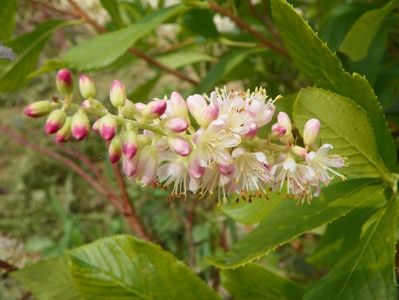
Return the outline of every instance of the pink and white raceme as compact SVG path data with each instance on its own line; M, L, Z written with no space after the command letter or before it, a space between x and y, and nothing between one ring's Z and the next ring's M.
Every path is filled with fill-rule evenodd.
M61 102L42 101L30 104L25 110L25 114L32 117L39 117L49 114L45 127L47 134L56 134L56 141L61 142L68 140L71 136L78 140L84 139L88 135L90 124L88 114L97 117L92 129L109 142L109 156L112 163L122 160L122 168L126 176L145 186L157 184L171 189L172 195L186 197L187 193L191 192L204 197L216 197L219 201L225 201L229 195L236 195L240 198L247 200L254 196L265 195L271 191L281 191L301 202L309 201L320 193L320 188L329 184L334 176L345 178L335 170L345 166L345 160L338 155L328 154L333 145L325 144L318 147L319 119L310 119L305 123L303 135L303 146L297 144L292 130L293 126L287 113L282 112L278 113L274 124L270 124L275 116L275 100L268 99L266 92L263 88L245 92L228 91L224 89L217 89L208 96L199 94L191 95L185 100L177 91L162 99L154 99L146 103L135 103L127 98L124 85L118 81L113 82L110 92L110 101L118 113L113 113L95 98L96 91L93 80L86 76L82 75L79 82L80 91L84 99L80 106L72 102L72 82L67 70L61 70L57 77L57 87L66 98ZM68 116L69 111L74 111L73 115Z

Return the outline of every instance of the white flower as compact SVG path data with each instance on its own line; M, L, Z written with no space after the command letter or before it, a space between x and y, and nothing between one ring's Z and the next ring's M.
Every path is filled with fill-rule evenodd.
M273 180L272 176L267 166L268 162L265 154L261 152L249 152L243 148L238 148L233 151L232 155L234 159L233 163L235 171L234 176L234 185L231 187L233 192L244 195L251 195L257 193L262 193L266 194L266 189L268 185L270 186Z
M194 134L193 139L194 148L193 151L198 158L204 163L209 166L212 161L215 161L216 163L227 164L231 163L232 159L230 153L228 149L235 147L240 144L241 140L239 135L228 131L224 129L225 125L224 121L218 119L214 121L209 124L208 128L204 129L200 129Z
M281 191L286 183L286 189L288 195L292 195L299 199L312 199L312 193L310 185L315 175L313 169L308 166L302 164L298 164L291 156L284 156L280 157L280 162L276 164L272 167L271 172L274 176L275 180L275 187Z
M306 161L307 165L313 169L316 175L315 179L317 180L316 185L320 180L324 185L328 185L332 178L333 177L329 175L335 175L339 177L343 180L345 180L344 176L333 169L334 168L341 168L345 166L345 160L338 155L329 155L328 152L329 150L333 149L333 146L329 144L323 144L315 153L314 151L310 152L306 155Z

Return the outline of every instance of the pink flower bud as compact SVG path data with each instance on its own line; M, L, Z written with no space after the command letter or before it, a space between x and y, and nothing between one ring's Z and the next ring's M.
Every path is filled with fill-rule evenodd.
M221 174L225 175L229 175L233 174L235 170L234 165L228 164L218 164L218 169Z
M167 107L167 105L166 101L162 100L153 100L147 104L150 115L150 116L155 117L159 117L164 114L165 111Z
M168 129L174 132L179 133L184 131L188 128L189 124L188 123L185 119L178 117L174 118L173 118L166 121L165 126Z
M69 69L62 69L60 70L59 70L56 76L56 85L59 92L64 95L68 95L72 93L73 91L73 84L72 75Z
M116 80L114 80L111 87L110 92L110 100L113 106L118 107L122 106L125 104L126 98L126 94L125 87L120 81Z
M66 116L64 111L60 109L56 109L50 113L47 119L44 127L47 134L52 134L56 132L61 128L64 123Z
M171 148L178 154L182 156L186 156L190 154L191 150L191 147L189 143L185 140L179 137L177 138L168 138L168 142Z
M249 138L250 139L254 138L256 136L258 129L258 127L256 123L254 122L252 123L250 123L248 127L248 131L245 133L245 137Z
M93 80L87 76L83 75L81 75L79 81L79 86L80 92L83 98L87 99L88 98L94 98L96 94L96 90L95 85Z
M170 106L171 111L173 115L184 119L188 119L188 108L186 102L181 95L177 92L172 92L172 93L168 102L168 106Z
M108 151L110 162L113 164L119 161L122 156L122 142L120 137L119 136L115 136L112 140L109 146Z
M136 155L138 148L137 140L137 136L135 132L134 131L128 130L123 133L122 138L122 149L124 156L128 158L132 158Z
M139 155L137 155L132 158L123 157L122 164L122 169L125 175L129 177L136 175L138 169Z
M307 150L304 148L296 145L291 148L291 151L296 155L300 157L305 158L307 154Z
M320 127L320 121L317 119L311 119L307 121L304 127L304 132L303 136L304 144L308 146L312 145L316 140L319 133Z
M30 117L37 118L42 117L48 114L51 110L52 109L51 102L47 100L42 100L44 101L39 101L32 103L28 105L24 108L24 114Z
M99 133L100 132L101 118L96 121L94 123L92 127L92 130L97 133Z
M272 127L272 133L274 136L281 137L285 135L287 131L285 127L281 126L278 126L278 124L274 124Z
M70 138L71 134L71 117L67 117L61 129L57 131L55 138L56 142L61 143L65 142Z
M78 110L72 117L71 123L71 127L72 135L75 139L80 140L84 139L88 134L90 126L90 122L86 114L83 110Z
M200 160L196 159L189 162L189 173L192 178L197 179L201 178L205 173L205 167L201 164Z
M205 116L206 112L208 106L204 97L198 94L194 94L196 95L192 95L187 98L187 105L189 110L191 114L194 118L197 123L197 124L201 126L204 121Z
M217 118L219 114L219 108L216 104L212 103L208 105L205 111L205 119L207 124L206 125Z
M145 186L150 185L154 183L157 177L157 153L155 147L151 146L152 145L147 145L144 149L140 151L138 166L137 173L136 173L139 178L141 183Z
M256 121L258 126L260 127L269 123L272 119L275 112L275 107L272 103L267 109L257 113L256 116Z
M284 112L279 112L278 116L277 117L277 124L280 126L284 127L286 130L285 136L291 133L292 129L292 127L290 119L288 115Z
M115 117L111 114L108 114L103 117L102 117L100 122L99 123L99 132L102 138L109 141L109 140L113 139L116 133L117 127L117 122Z

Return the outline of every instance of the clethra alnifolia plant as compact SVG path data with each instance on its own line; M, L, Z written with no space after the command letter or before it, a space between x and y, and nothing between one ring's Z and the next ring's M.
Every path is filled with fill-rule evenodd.
M319 195L322 186L327 186L335 175L343 179L346 178L335 170L344 167L346 162L341 156L328 154L333 147L329 144L319 145L317 139L320 128L319 120L310 118L305 125L303 135L303 142L293 134L293 126L287 113L278 112L275 124L271 124L275 111L275 102L279 99L268 99L265 89L259 88L254 91L240 92L217 89L208 95L191 95L185 100L178 92L174 92L168 97L152 100L147 103L135 103L127 98L124 85L115 79L110 90L110 101L116 112L109 111L96 97L95 83L89 77L82 75L79 81L79 89L84 100L79 104L73 101L73 80L70 70L63 69L58 72L56 78L57 89L63 96L62 100L34 102L25 108L25 114L31 117L43 117L48 115L44 128L48 134L55 134L56 142L64 142L72 137L79 141L87 138L91 126L90 118L96 119L91 128L109 143L108 151L111 164L122 160L123 172L130 178L134 179L143 186L158 184L171 189L173 197L185 197L189 191L203 197L217 197L218 203L227 201L227 196L234 195L239 199L250 200L254 196L266 196L271 191L281 191L301 203L308 202Z

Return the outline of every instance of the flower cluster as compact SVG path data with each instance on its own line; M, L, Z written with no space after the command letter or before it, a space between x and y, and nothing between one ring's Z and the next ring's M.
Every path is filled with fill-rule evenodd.
M124 85L118 81L114 81L110 90L110 101L117 111L114 115L99 101L95 99L96 91L94 83L89 77L82 75L79 82L80 92L84 99L80 105L72 102L73 83L71 73L65 69L58 72L56 81L59 92L64 95L63 101L41 101L30 104L25 109L25 114L32 117L40 117L48 115L45 127L46 132L56 136L56 141L61 142L68 140L71 136L78 140L82 140L88 135L90 128L89 114L97 118L91 128L109 142L109 157L112 164L122 160L122 167L125 174L145 186L158 184L171 189L172 196L185 196L189 191L204 197L215 195L219 201L226 201L227 195L235 195L245 200L250 200L254 196L266 195L270 191L282 191L301 202L309 201L320 193L320 188L329 184L334 175L344 179L335 169L343 167L345 163L344 159L338 155L330 155L331 145L325 144L318 147L318 135L321 123L316 119L309 119L304 126L302 146L297 144L292 130L293 126L288 115L284 112L278 112L275 124L271 124L275 113L275 100L268 99L265 90L261 88L254 91L240 92L217 89L208 96L196 94L190 96L185 100L178 92L173 92L169 98L155 99L146 103L135 103L127 98ZM72 116L66 116L72 111Z

